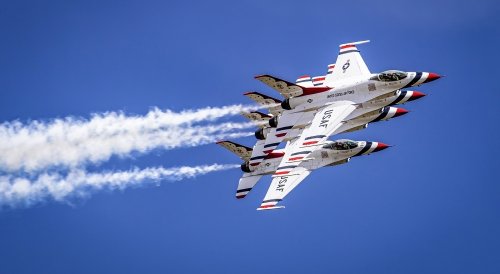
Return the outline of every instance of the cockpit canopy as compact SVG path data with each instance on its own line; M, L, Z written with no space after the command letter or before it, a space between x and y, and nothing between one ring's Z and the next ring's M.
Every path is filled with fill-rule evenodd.
M323 148L325 148L335 150L349 150L358 147L358 143L354 141L350 140L339 140L323 146Z
M381 81L385 82L396 81L401 80L407 77L407 73L402 71L394 70L389 70L380 73L370 78L370 80Z

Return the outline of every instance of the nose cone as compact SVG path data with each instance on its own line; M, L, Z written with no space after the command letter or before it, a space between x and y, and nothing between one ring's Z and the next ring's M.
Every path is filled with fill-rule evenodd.
M397 108L396 113L395 112L394 117L396 117L404 115L408 113L409 111L405 109L401 108Z
M425 83L427 83L438 79L442 77L439 74L435 73L429 72L427 78L424 82Z
M391 146L388 145L380 142L379 143L378 141L377 146L374 151L375 152L377 152L385 149Z
M407 100L410 101L411 101L419 99L427 95L423 93L418 91L413 91L411 97Z

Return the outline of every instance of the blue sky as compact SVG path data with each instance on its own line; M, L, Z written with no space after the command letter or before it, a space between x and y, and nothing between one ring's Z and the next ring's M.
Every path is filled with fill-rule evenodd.
M302 74L321 75L336 58L339 43L370 39L371 43L358 47L371 71L394 69L437 72L448 77L415 89L428 94L424 99L404 105L412 113L391 121L372 125L366 130L341 136L358 140L381 141L395 146L371 156L355 159L348 164L316 171L283 202L285 211L256 212L271 179L262 180L245 200L235 200L234 193L241 171L234 169L172 183L113 191L94 192L88 199L70 201L73 205L49 201L27 208L3 209L0 213L0 273L254 273L259 272L314 273L500 273L500 181L497 172L499 147L498 68L500 40L498 17L500 5L494 1L477 1L473 3L450 1L397 2L393 1L305 2L281 1L203 1L193 2L137 1L3 1L0 6L0 116L1 122L43 120L72 116L87 118L93 113L116 111L140 115L155 107L176 110L247 103L242 92L256 90L278 97L276 93L252 78L255 74L270 73L291 80ZM211 163L237 164L240 160L216 145L209 145L165 151L160 149L88 166L89 170L127 169L133 167L196 165ZM236 140L250 146L254 140L247 136Z

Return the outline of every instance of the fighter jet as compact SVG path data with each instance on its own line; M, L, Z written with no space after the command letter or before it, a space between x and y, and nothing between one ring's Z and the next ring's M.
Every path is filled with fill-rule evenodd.
M300 174L300 178L305 178L310 172L321 167L338 165L346 163L353 157L365 155L385 149L390 146L380 142L355 141L344 139L334 141L326 141L322 146L314 148L308 156L308 160L301 163L296 169ZM250 171L244 163L241 168L244 173L240 180L236 193L238 199L244 198L264 175L279 174L284 172L282 167L279 167L280 162L285 154L284 150L276 150L267 155L263 162L256 170ZM243 161L247 162L250 157L252 149L248 147L229 141L221 141L217 143L240 157ZM266 209L283 208L274 206L277 200L266 199L260 209ZM285 191L291 188L284 188L287 184L288 176L284 176L279 178L281 182L277 186L278 191Z
M293 127L301 121L308 120L312 121L311 117L322 111L328 112L328 108L334 108L340 112L341 108L345 110L343 122L379 108L399 102L404 103L410 98L416 99L424 94L413 91L403 91L402 89L427 83L440 78L439 74L424 72L406 72L391 70L376 74L370 73L355 45L369 42L363 41L340 45L339 55L336 63L343 66L333 66L332 72L326 75L324 85L316 87L305 87L268 75L257 76L256 78L280 93L286 98L281 104L284 110L279 117L273 117L272 124L277 125L273 133L279 137L266 140L267 152L275 149L281 142L280 138L284 138Z
M289 193L313 170L321 165L317 164L317 154L329 144L328 138L332 135L344 132L349 132L365 128L368 123L399 116L408 111L390 106L423 97L422 92L402 90L441 78L438 74L426 72L406 72L393 70L371 74L355 46L369 41L362 41L340 45L340 52L335 64L330 65L326 76L315 77L301 76L293 83L268 75L261 75L256 78L277 91L285 97L284 102L255 92L245 94L256 101L263 100L273 107L272 113L265 116L260 113L253 117L261 122L260 128L256 133L258 141L252 149L232 143L225 142L219 143L227 148L232 147L245 152L244 163L241 168L246 173L240 180L238 190L242 198L251 189L262 175L274 171L272 183L259 209L269 209L282 208L276 205ZM276 147L283 141L288 141L285 149L276 151ZM268 119L268 126L263 123Z
M326 76L324 87L314 87L306 88L269 75L261 75L256 78L281 93L287 99L281 103L284 110L278 119L276 132L280 131L280 138L286 136L297 122L309 111L315 111L314 117L310 123L300 134L298 138L287 144L268 191L259 209L280 208L275 205L295 188L310 172L303 166L311 159L310 155L319 147L324 146L328 138L355 116L366 114L365 106L369 106L375 101L382 98L389 97L399 90L429 82L440 78L439 74L424 72L407 72L392 70L374 74L370 73L359 52L355 46L369 41L362 41L340 45L340 52L332 72ZM265 145L273 149L275 144L270 141L268 136Z

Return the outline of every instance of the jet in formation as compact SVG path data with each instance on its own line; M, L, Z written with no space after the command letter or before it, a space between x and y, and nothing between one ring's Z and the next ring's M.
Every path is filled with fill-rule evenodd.
M396 106L423 97L423 93L408 89L439 79L440 75L430 72L407 72L396 70L390 70L379 73L371 73L356 46L370 41L360 41L340 45L339 53L335 64L330 64L326 75L313 77L305 75L298 78L294 83L269 75L260 75L255 78L284 96L282 101L258 92L246 92L246 96L268 110L268 114L257 111L242 114L254 122L259 127L255 133L257 141L252 148L229 141L217 142L238 156L245 162L240 166L244 174L239 181L236 193L238 199L244 198L264 175L272 175L272 182L258 210L265 210L283 208L279 203L315 169L347 163L353 157L365 155L383 150L389 146L381 142L369 141L357 141L345 139L330 141L329 138L335 135L365 129L369 124L398 117L409 112ZM277 149L282 142L286 145L284 149Z

